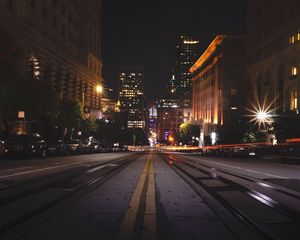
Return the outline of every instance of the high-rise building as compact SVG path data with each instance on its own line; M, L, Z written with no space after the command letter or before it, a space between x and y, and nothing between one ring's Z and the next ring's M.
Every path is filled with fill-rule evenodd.
M185 122L189 121L191 116L191 109L187 108L181 108L180 106L180 102L176 99L160 99L157 104L157 114L158 112L157 121L157 138L159 142L165 143L169 141L169 137L175 141L171 143L175 143L179 140L179 135L180 125Z
M157 143L157 130L158 124L157 119L158 121L158 116L157 107L154 105L153 105L149 108L148 125L148 134L150 145L153 146Z
M174 71L172 71L172 75L169 81L168 81L165 89L164 98L171 99L175 99L177 97L177 93L178 87L177 80L176 80Z
M244 77L246 42L244 36L232 36L218 35L211 43L205 51L191 68L190 71L193 75L193 117L200 122L202 127L201 134L201 145L205 139L211 138L213 144L218 138L224 142L231 142L236 141L235 137L240 138L240 135L237 134L239 126L243 122L241 118L244 114L245 86Z
M180 100L181 107L187 108L191 108L192 104L192 83L190 74L189 69L194 63L197 59L199 51L199 41L190 37L184 36L180 36L179 42L177 46L177 54L175 74L174 78L177 80L177 87L173 89L175 89L177 98Z
M128 128L145 128L145 117L144 94L144 69L139 67L122 67L120 70L119 80L120 78L120 88L119 97L121 105L120 106L120 110L128 113Z
M299 104L300 96L300 36L300 20L299 16L300 8L300 0L266 0L254 1L248 0L248 7L247 30L247 83L249 98L252 103L257 106L262 105L265 100L266 106L271 104L274 111L281 114L290 112L299 113L300 108Z
M102 1L58 0L45 0L41 1L37 0L2 0L0 3L0 38L12 41L16 49L20 50L20 54L18 62L18 72L21 76L27 73L30 67L34 76L37 80L46 81L50 82L54 90L61 98L66 97L74 100L83 101L86 107L99 108L99 98L94 90L96 84L102 81L102 75L101 70L102 66L101 55L101 26Z

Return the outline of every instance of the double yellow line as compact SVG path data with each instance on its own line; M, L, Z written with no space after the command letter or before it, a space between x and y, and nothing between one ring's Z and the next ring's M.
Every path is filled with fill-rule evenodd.
M133 238L137 216L141 201L144 188L146 187L146 193L144 217L143 223L142 238L144 240L156 240L156 212L155 191L155 187L154 172L153 165L152 154L149 154L146 164L139 179L136 187L133 193L130 201L129 206L124 216L118 232L116 238L118 240L132 240ZM147 186L145 186L147 177L148 179Z

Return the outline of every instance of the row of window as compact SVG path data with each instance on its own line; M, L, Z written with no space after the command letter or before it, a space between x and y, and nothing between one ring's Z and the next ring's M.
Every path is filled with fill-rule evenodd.
M295 44L295 43L300 41L300 32L295 33L297 34L292 34L289 38L289 43L290 45Z
M69 32L67 36L68 36L68 40L78 46L79 42L76 36L71 32ZM44 5L42 8L42 16L45 21L47 21L49 20L49 16L47 7ZM76 19L75 18L73 22L73 17L71 12L69 12L69 22L73 24L76 30L78 28L78 24ZM53 15L52 20L52 26L57 29L58 23L57 17ZM30 6L32 9L36 9L37 7L37 1L35 0L31 0L30 5ZM62 24L60 30L62 35L65 36L66 34L66 28L64 24ZM9 6L8 6L10 11L14 11L14 7L15 7L12 1L10 0L9 2ZM65 13L65 6L63 2L62 7L62 13ZM57 6L56 5L56 1L53 1L53 5ZM46 32L44 35L47 36Z

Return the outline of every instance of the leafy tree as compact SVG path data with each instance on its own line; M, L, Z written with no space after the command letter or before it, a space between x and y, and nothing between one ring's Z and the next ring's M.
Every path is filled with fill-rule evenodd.
M191 120L188 122L184 123L180 125L180 132L179 130L180 137L180 141L184 144L192 144L192 138L195 137L199 137L200 133L200 126L196 121L192 120Z
M149 141L146 132L142 129L130 129L129 132L130 137L129 142L130 145L141 145L139 146L149 145Z
M96 120L94 119L86 119L82 121L82 128L84 136L85 137L90 136L95 134L98 128L98 125Z
M60 101L59 107L59 111L56 120L60 135L63 139L68 139L73 137L73 131L78 129L80 128L80 124L82 120L82 115L81 106L79 102L74 101L67 98L65 98Z

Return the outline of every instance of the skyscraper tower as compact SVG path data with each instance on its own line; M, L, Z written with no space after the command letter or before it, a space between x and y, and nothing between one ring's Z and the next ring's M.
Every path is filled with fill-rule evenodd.
M175 99L176 97L178 87L177 80L175 77L175 75L174 71L172 71L172 75L170 80L167 83L165 91L164 98L171 99Z
M120 91L119 95L121 105L119 110L128 112L128 119L127 128L145 128L145 123L144 100L144 69L139 67L122 67L120 70L120 77L119 75L120 83Z
M197 59L199 46L199 41L187 36L180 36L179 42L177 46L177 60L176 64L175 77L177 81L177 96L180 101L181 107L186 108L192 108L192 84L191 77L189 71L190 68L194 63Z

